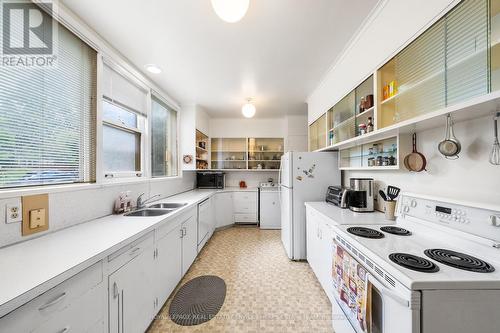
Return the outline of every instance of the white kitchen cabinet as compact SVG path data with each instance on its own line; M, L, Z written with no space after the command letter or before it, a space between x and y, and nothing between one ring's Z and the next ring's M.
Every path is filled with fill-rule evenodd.
M281 213L279 197L280 194L279 191L260 191L260 229L281 229Z
M103 281L103 273L102 262L100 261L32 300L0 319L0 332L34 332L38 333L65 332L72 328L82 332L91 331L93 327L100 327L104 326L105 306L105 285Z
M137 247L120 255L120 256L129 256L133 258L117 270L109 275L108 295L109 301L109 323L110 333L127 333L144 332L152 321L153 317L156 313L156 300L154 284L156 275L154 255L155 257L155 250L153 246L141 247L139 244ZM143 242L148 243L149 238Z
M156 265L157 269L156 286L159 309L164 303L166 301L181 279L183 274L182 267L182 231L180 222L175 224L177 225L161 238L157 240L157 256Z
M233 224L233 192L220 192L215 194L214 198L215 200L215 211L216 227L222 227Z
M257 212L258 208L257 207L258 201L257 192L245 191L240 192L235 192L233 195L233 219L235 223L258 223Z
M307 260L320 283L331 301L333 300L331 271L332 267L333 253L332 254L333 232L331 226L323 217L309 207L306 207L306 226Z
M198 252L197 241L197 220L196 211L194 208L192 214L188 214L181 223L182 237L182 275L186 274L189 268L194 261L196 257Z

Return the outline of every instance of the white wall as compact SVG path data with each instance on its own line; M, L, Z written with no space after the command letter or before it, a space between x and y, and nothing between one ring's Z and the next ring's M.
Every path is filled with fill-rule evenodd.
M382 0L371 16L360 30L358 35L353 38L352 44L347 47L344 54L340 57L336 63L325 75L322 81L310 95L308 99L308 122L311 123L324 113L384 63L404 45L416 36L433 21L446 13L451 5L460 2L457 0Z
M406 191L455 199L495 205L500 206L500 167L489 164L488 160L491 147L493 143L493 131L492 118L490 116L455 124L455 134L462 144L462 151L458 160L448 160L441 156L437 149L437 145L444 137L444 119L442 128L428 130L418 133L418 150L426 156L428 164L427 168L428 172L411 173L404 168L397 171L374 171L368 172L354 171L344 172L343 180L348 186L350 177L373 177L381 188L385 188L388 184L397 186Z
M12 198L0 199L0 215L2 218L0 221L0 247L39 236L88 221L112 214L113 211L114 201L122 191L131 191L131 197L136 199L139 194L145 193L145 198L154 195L159 194L163 197L171 196L175 194L193 189L195 182L195 172L184 172L182 178L171 179L167 180L152 180L127 184L103 185L84 190L66 190L54 193L49 193L49 230L32 236L24 237L21 236L21 223L4 224L4 219L6 215L5 209L6 204L15 200L19 200L19 197Z
M283 118L266 118L268 119L260 118L246 119L236 118L210 118L210 137L223 137L227 138L250 137L285 137L286 132L285 129L285 123Z
M210 120L210 118L208 114L205 109L199 106L197 106L196 111L196 118L195 122L196 124L196 128L204 134L207 135L209 134Z
M187 105L182 107L182 111L180 115L180 142L179 147L181 154L181 164L182 170L196 170L196 164L195 159L196 153L195 149L196 141L196 105ZM184 163L183 158L184 155L192 155L192 161L188 164Z
M248 187L258 187L259 184L263 182L267 182L268 178L272 178L274 182L278 182L278 171L250 171L246 172L242 171L234 171L232 172L226 172L226 186L239 186L239 181L245 181Z
M285 151L308 151L308 136L307 115L299 116L301 115L295 115L291 116L286 116L284 117L286 131L285 138Z

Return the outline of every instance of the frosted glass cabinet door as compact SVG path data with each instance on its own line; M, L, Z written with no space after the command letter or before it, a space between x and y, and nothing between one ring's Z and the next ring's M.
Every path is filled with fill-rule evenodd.
M488 93L488 4L488 0L467 0L460 5L446 16L446 105L452 105L465 100Z
M490 56L491 62L491 90L493 91L500 90L500 1L496 0L491 0L490 11L490 36L491 52Z

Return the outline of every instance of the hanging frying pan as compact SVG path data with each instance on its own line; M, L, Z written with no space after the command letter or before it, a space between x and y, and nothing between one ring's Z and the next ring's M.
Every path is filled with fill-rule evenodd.
M461 150L461 145L458 139L455 137L453 127L452 119L449 113L446 120L446 128L445 139L439 143L438 148L439 152L447 159L459 159L458 153L459 154Z
M425 156L417 151L416 144L416 133L414 133L412 138L413 148L412 153L408 154L404 159L404 164L406 168L410 171L416 172L420 172L425 170L427 162Z

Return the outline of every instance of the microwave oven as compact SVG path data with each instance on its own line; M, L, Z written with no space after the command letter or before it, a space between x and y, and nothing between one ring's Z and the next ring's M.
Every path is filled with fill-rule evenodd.
M213 172L215 171L210 172L206 171L208 172L198 172L197 175L197 188L204 189L223 189L225 185L225 173L223 172Z

